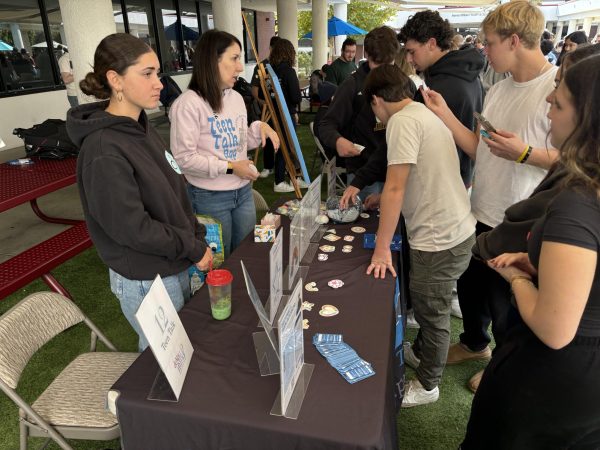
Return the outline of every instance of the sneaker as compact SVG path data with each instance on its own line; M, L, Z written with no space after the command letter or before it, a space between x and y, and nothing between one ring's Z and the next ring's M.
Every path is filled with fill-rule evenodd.
M454 289L452 293L453 297L451 303L451 316L458 317L456 318L462 319L463 317L458 298L456 289Z
M294 192L294 188L291 184L284 181L282 182L274 185L274 192L281 193L285 193Z
M420 360L415 354L410 342L404 342L403 344L404 360L407 365L415 370L420 364Z
M407 328L415 329L419 329L421 327L420 326L416 320L414 315L414 311L415 310L411 309L407 311Z
M298 176L296 180L299 187L299 188L303 189L307 189L309 186L310 185L306 183L303 178L299 177Z
M266 178L270 175L274 173L274 170L264 168L259 174L259 177L262 178Z
M481 381L484 370L482 370L478 372L469 380L468 385L469 389L475 394L477 390Z
M423 405L435 402L439 399L439 387L436 386L434 389L427 391L416 378L406 382L404 395L401 407L404 408L408 408L416 406Z
M466 361L475 360L490 360L492 354L491 350L488 345L483 350L479 351L472 351L465 345L459 342L455 344L450 345L447 358L446 364L449 365L458 364Z

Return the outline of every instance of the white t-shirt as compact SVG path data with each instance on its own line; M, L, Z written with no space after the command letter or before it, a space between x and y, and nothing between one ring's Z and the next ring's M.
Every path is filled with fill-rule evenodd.
M59 58L58 63L60 72L62 73L66 72L67 73L73 74L69 53L65 53ZM67 96L77 96L76 84L74 80L73 82L66 84Z
M521 140L535 148L550 146L549 137L549 121L546 116L550 106L545 100L554 87L554 80L557 67L553 68L534 79L523 83L517 83L510 77L493 85L486 96L482 113L494 127L515 133ZM502 222L505 210L510 206L528 197L543 178L547 170L526 164L519 164L493 155L484 141L480 139L477 149L474 180L471 201L473 214L478 221L494 228Z
M420 103L411 102L389 119L386 129L386 137L388 148L388 165L403 164L411 164L410 172L405 190L404 201L402 209L406 222L408 238L411 248L431 252L449 249L466 240L475 230L475 220L470 211L469 197L460 176L459 162L455 144L451 133L437 116Z

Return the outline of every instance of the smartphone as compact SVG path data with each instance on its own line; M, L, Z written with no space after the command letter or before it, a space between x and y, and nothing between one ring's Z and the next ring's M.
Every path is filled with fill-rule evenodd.
M475 118L480 124L483 129L486 133L484 134L482 130L480 133L486 137L491 139L491 136L488 134L491 132L497 133L495 128L485 117L480 114L476 112L473 113L473 114Z

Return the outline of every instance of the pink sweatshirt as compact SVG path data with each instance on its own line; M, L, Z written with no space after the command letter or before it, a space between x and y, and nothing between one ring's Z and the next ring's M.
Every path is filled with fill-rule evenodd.
M170 143L173 155L188 181L195 186L208 190L219 191L239 189L249 183L249 180L244 180L233 174L226 174L227 161L233 161L247 159L247 149L259 147L260 141L260 121L253 122L249 128L247 124L247 112L242 96L232 89L226 89L223 96L223 110L215 114L207 102L192 90L188 90L178 97L170 109L169 115L171 120Z

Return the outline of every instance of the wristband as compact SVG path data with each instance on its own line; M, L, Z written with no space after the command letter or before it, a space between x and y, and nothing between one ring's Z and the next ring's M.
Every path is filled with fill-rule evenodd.
M528 159L530 156L532 152L533 148L531 145L527 145L524 151L523 152L516 161L516 163L524 164Z
M227 167L226 174L233 174L233 167L232 163L228 161L227 163Z

